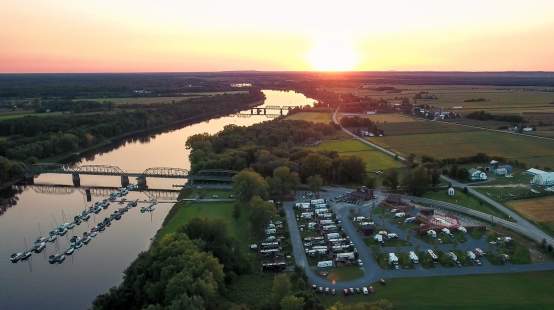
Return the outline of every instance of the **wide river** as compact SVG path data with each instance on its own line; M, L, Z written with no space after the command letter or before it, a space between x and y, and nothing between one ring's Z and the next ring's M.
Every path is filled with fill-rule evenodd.
M72 185L71 175L39 175L35 180L35 185L22 188L15 198L17 202L0 214L0 309L88 309L96 296L119 284L122 279L123 272L138 255L149 247L152 238L160 227L172 204L160 204L153 213L140 213L138 208L132 209L89 243L70 256L61 264L49 264L47 256L65 251L68 247L70 236L80 235L112 212L120 205L113 204L53 243L49 243L42 253L32 255L28 261L11 263L8 256L29 247L37 237L47 235L55 226L70 220L93 202L107 198L108 190L93 189L92 202L87 202L83 188L108 186L119 187L120 177L81 176L81 188L43 186L37 184L61 184ZM171 131L153 135L148 138L125 143L111 150L97 153L81 160L78 165L106 165L117 166L129 172L139 172L152 167L170 167L189 168L189 152L185 147L185 142L189 136L205 132L213 134L230 124L246 126L269 120L266 116L239 117L235 116L226 116L195 124ZM280 91L264 90L266 100L263 105L281 105L298 106L311 105L315 102L301 94L290 91ZM175 189L174 185L181 185L185 182L178 179L149 179L148 188L165 189ZM126 199L149 199L147 193L131 192Z

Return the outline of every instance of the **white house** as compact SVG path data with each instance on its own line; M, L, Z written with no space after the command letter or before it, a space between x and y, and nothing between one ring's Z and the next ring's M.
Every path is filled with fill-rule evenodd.
M471 181L483 181L488 179L486 178L488 178L486 173L480 170L472 168L473 169L469 169L469 176Z

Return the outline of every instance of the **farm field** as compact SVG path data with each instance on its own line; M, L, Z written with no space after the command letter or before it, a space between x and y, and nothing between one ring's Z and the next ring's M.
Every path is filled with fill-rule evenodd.
M329 306L339 301L345 304L360 302L373 302L383 299L391 301L395 309L526 309L544 309L546 305L554 305L554 295L550 294L554 287L552 279L554 271L547 271L543 272L537 272L502 274L441 277L390 279L385 287L374 283L373 287L377 290L375 296L366 296L362 295L343 297L324 296L320 297L324 304Z
M331 115L330 113L322 112L298 112L300 113L295 113L286 117L286 119L291 120L300 120L312 122L317 123L323 123L327 124L331 122L332 122Z
M132 97L110 98L104 98L86 99L82 99L84 100L104 102L105 101L109 101L115 104L150 104L169 103L183 101L194 98L205 96L210 96L229 93L228 94L244 93L246 91L231 91L227 92L209 92L187 93L183 93L182 96L162 97Z
M476 129L440 122L421 120L416 120L412 118L408 118L412 120L408 122L396 122L382 123L377 126L381 129L384 130L385 136L408 135L416 134L435 133L463 132L470 131L475 131L479 129Z
M502 133L462 128L453 125L458 131L433 132L432 125L420 122L404 123L391 124L388 126L405 126L402 128L398 127L393 130L385 128L385 136L370 138L370 141L405 155L414 154L418 156L427 155L438 159L455 158L470 156L480 153L485 153L491 156L498 156L513 160L518 160L525 163L529 166L540 167L554 167L554 141L545 140ZM439 125L439 130L451 130ZM533 150L532 155L528 151Z
M63 112L54 112L46 113L26 112L12 112L8 113L4 113L0 114L0 121L20 118L28 116L35 116L39 117L54 116L63 114Z
M359 141L351 139L343 139L339 140L328 140L324 141L319 145L310 149L325 151L334 151L338 152L340 156L357 156L362 158L366 165L366 170L371 171L382 170L401 167L403 165L391 157L366 145Z
M368 115L368 118L372 121L378 123L400 123L413 122L417 121L417 120L409 116L401 114L395 113L391 113L389 114L382 114Z
M485 110L497 112L554 112L554 93L551 88L547 89L535 87L509 87L487 86L463 85L377 85L369 85L367 89L359 88L333 88L332 90L339 93L350 93L360 96L368 96L374 98L392 99L403 96L412 98L419 92L425 91L430 95L435 95L437 99L428 100L424 99L418 99L417 104L428 104L433 106L446 108L461 107L460 111L465 112L477 110ZM393 91L380 91L372 88L382 87L380 86L389 86L397 88ZM484 99L484 101L465 102L472 99Z
M554 235L554 196L548 196L546 197L511 201L505 204L527 218L539 224L541 227L552 235Z

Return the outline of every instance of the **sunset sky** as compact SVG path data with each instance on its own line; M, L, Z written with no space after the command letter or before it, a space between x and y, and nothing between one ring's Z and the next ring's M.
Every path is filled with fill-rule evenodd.
M340 1L306 0L255 1L125 0L30 0L20 1L0 0L0 72L142 72L248 70L461 70L478 71L533 70L554 71L554 0L472 0L366 1L344 0Z

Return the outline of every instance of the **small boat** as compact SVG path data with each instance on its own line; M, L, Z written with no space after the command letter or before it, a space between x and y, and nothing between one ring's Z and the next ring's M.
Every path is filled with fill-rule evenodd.
M73 236L70 238L70 242L71 244L75 244L79 239L79 237L74 235L75 236Z
M70 247L65 251L65 255L72 255L74 253L75 249L72 245L71 247Z
M86 212L84 210L81 216L81 219L84 221L88 221L90 219L90 215Z
M80 241L82 240L79 240L75 243L74 248L76 249L80 249L83 245L84 244Z
M43 251L46 246L46 243L45 242L41 242L39 243L35 243L35 245L34 245L32 250L36 253L39 253Z
M121 219L121 215L122 214L118 213L116 214L115 215L115 220L120 220Z
M95 231L93 232L91 232L89 236L92 238L96 237L98 233Z
M50 255L48 258L49 263L52 264L56 263L57 259L57 255Z
M74 224L76 225L80 225L82 221L80 217L81 216L75 216L74 219Z
M92 240L90 236L86 236L88 237L85 237L82 241L85 245L87 244Z
M57 235L52 235L46 240L51 243L57 240Z
M68 223L66 226L67 229L71 229L75 228L75 223Z
M96 214L100 213L102 211L102 207L99 206L95 208L93 212Z
M16 263L22 258L24 254L20 252L16 253L10 255L10 260L12 263Z

